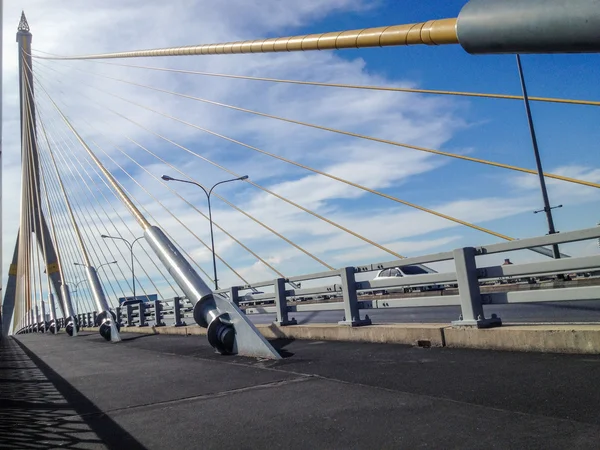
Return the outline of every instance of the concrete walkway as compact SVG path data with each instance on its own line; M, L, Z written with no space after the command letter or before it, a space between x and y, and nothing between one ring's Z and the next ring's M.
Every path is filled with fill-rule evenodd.
M2 345L0 358L0 448L8 448L238 449L297 449L531 448L550 449L558 448L597 449L600 436L599 356L515 353L439 348L415 348L403 345L312 341L275 341L285 358L279 362L215 355L203 336L125 335L122 344L108 344L94 332L74 338L63 335L23 335Z

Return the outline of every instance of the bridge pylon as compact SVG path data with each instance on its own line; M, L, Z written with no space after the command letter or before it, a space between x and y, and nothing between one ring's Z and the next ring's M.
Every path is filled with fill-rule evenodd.
M19 79L21 130L21 153L22 169L20 226L10 267L7 285L2 306L2 314L4 322L3 334L7 336L12 321L12 332L17 331L21 318L35 310L31 297L29 261L31 256L28 252L33 233L45 261L46 274L59 300L59 306L66 323L76 323L76 319L72 313L73 307L67 303L71 300L62 295L61 288L64 282L61 269L59 252L53 241L41 206L40 187L40 171L36 129L36 112L35 108L31 48L32 37L27 20L23 11L18 27L16 38L19 48ZM51 329L58 330L55 314L49 326Z

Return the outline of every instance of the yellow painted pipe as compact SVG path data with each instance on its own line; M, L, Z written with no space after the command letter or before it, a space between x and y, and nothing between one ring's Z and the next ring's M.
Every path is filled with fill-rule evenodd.
M74 56L64 56L50 55L38 58L71 60L168 56L262 53L394 46L459 44L470 54L521 53L569 53L600 52L600 40L597 32L600 22L599 0L470 0L461 10L458 18L439 19L419 23L287 37L176 47Z
M457 18L426 21L428 22L372 28L347 31L286 37L180 47L121 52L78 56L37 56L41 59L60 59L64 60L79 59L98 59L167 56L198 55L227 54L262 53L357 48L374 47L417 45L421 44L430 45L458 44L457 27Z

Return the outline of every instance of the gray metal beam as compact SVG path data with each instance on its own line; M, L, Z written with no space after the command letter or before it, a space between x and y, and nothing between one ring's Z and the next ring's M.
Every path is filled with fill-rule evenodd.
M442 252L435 254L426 255L401 259L390 261L366 265L357 266L357 272L368 272L380 270L388 268L399 267L409 265L422 265L428 263L444 261L453 259L453 253L451 252Z
M399 308L428 307L445 306L461 306L461 300L460 295L442 295L444 296L420 297L416 297L396 299L391 299L367 301L361 301L361 309L374 308L380 309ZM372 305L367 305L368 303L372 303Z
M491 254L519 250L548 245L568 243L600 238L600 227L590 228L544 236L523 239L476 247L477 254Z
M572 301L579 301L600 300L600 287L596 286L586 287L549 289L543 289L527 291L513 291L487 294L482 296L482 300L484 304L498 304L521 303L551 302Z
M478 328L486 328L500 326L502 322L498 317L494 316L490 318L486 319L484 315L475 259L476 253L475 249L471 247L454 250L454 257L461 304L461 316L459 320L453 323L454 326L475 326Z
M558 274L570 272L589 271L589 270L600 269L600 255L595 256L553 260L533 263L484 267L478 269L478 275L480 279L485 279L507 277L515 277L531 275L539 275Z
M455 283L457 280L457 276L455 272L449 272L447 273L439 273L428 275L418 275L406 277L397 277L388 279L374 280L369 280L356 283L357 289L362 290L378 288L409 286L413 286L428 285L440 283Z

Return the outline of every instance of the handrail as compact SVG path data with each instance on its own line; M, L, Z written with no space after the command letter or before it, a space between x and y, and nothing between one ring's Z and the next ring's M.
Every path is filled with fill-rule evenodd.
M600 238L600 227L594 227L585 229L531 238L516 240L509 242L476 247L477 252L481 254L490 254L531 248L536 247L568 243Z
M479 307L486 304L519 303L584 300L600 299L600 286L592 286L566 287L554 290L550 289L519 290L514 292L482 293L478 286L482 280L523 279L546 275L600 271L600 255L575 257L520 264L496 265L477 268L474 258L489 254L525 249L535 246L595 239L600 237L600 227L574 231L475 248L467 248L402 260L328 272L322 272L294 277L297 281L320 280L332 277L341 278L340 282L301 289L283 289L287 280L274 280L243 286L235 286L230 290L221 290L235 296L236 292L253 289L258 286L272 288L272 292L252 295L252 300L244 301L242 295L229 301L244 303L246 314L276 313L280 325L294 324L287 318L287 313L315 311L343 311L346 316L351 303L357 312L373 309L460 305L464 315L470 306ZM383 267L424 261L447 260L454 259L456 271L374 280L356 281L353 274L377 270ZM191 308L182 303L178 318L173 300L161 301L160 312L155 311L155 302L144 304L144 319L140 320L140 305L130 305L129 312L125 317L129 325L147 325L148 321L159 320L162 326L165 318L175 320L192 317ZM356 294L370 291L403 290L407 287L442 287L457 284L459 293L449 292L449 296L442 292L395 299L365 299ZM457 321L459 326L496 326L501 323L496 317L490 320L477 318ZM321 295L339 299L334 301L307 303L297 301L299 297L316 297L318 301ZM81 316L88 326L93 313L86 313ZM475 291L465 284L465 277L476 285ZM274 305L258 307L257 303L273 301ZM473 263L465 263L464 258L468 258L472 254Z
M555 244L560 244L569 243L600 238L600 227L589 228L561 233L494 244L475 247L477 254L482 255L500 253L504 252L528 249L534 247L540 247ZM442 252L438 253L366 265L357 266L355 269L356 273L360 273L377 271L389 268L446 261L453 259L453 252ZM289 280L298 281L312 280L331 277L339 276L340 270L314 273L289 278ZM262 281L262 282L237 287L241 290L245 290L260 287L273 286L273 281Z

